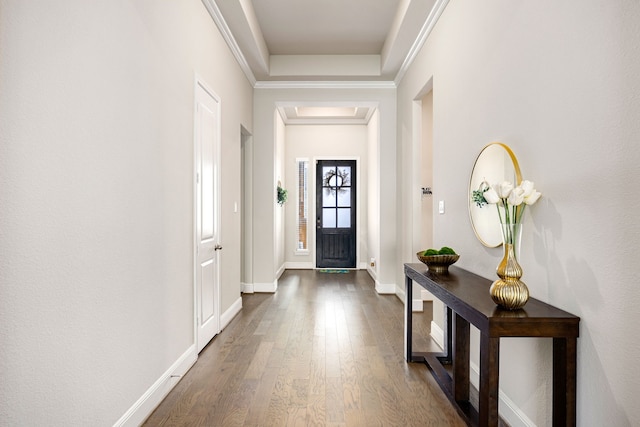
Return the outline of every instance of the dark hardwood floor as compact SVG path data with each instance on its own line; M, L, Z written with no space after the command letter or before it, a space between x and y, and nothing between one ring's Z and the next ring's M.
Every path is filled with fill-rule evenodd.
M372 279L363 271L335 274L304 270L288 270L281 276L276 294L249 294L243 296L243 310L200 354L197 362L147 420L144 426L445 426L461 426L465 425L433 379L424 364L407 364L403 358L403 304L395 295L377 295ZM429 337L431 308L428 303L424 313L414 316L414 348L426 351L438 348Z

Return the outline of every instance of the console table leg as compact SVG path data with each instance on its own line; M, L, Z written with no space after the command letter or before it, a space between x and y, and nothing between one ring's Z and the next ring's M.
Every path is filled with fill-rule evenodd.
M481 334L480 353L480 379L479 402L479 426L484 427L498 427L498 411L499 366L499 352L500 338L496 338Z
M454 399L459 402L469 402L469 371L470 353L469 349L470 333L470 329L469 322L456 313L454 323L454 332L453 363L453 391Z
M576 381L577 361L576 348L577 342L576 338L553 338L553 345L553 426L576 426Z
M452 327L453 321L453 310L449 306L445 306L444 329L444 347L445 345L444 352L445 352L444 361L447 363L453 363L453 343L452 339L453 335L453 331Z
M408 363L412 361L412 299L413 290L412 279L405 275L405 355L405 359Z

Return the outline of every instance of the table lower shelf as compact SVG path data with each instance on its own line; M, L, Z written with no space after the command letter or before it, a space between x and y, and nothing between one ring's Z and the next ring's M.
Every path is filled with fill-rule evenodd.
M461 401L455 400L453 389L453 380L447 366L451 366L452 362L450 358L444 353L434 352L412 352L410 362L417 363L424 363L429 369L432 375L449 400L456 409L465 422L470 426L479 426L479 416L477 410L469 400Z

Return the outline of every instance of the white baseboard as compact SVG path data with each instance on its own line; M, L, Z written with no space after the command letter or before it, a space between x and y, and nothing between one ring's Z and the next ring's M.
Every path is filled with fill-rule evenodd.
M500 416L510 427L536 427L536 424L524 414L524 412L499 388L499 400ZM474 362L470 362L470 383L478 390L479 388L479 367Z
M500 416L512 427L537 427L535 423L524 414L520 409L505 393L500 390L499 392L500 408L502 409Z
M271 283L254 283L248 284L246 283L242 284L242 292L247 294L258 293L272 293L276 292L277 288L277 280Z
M253 286L253 292L257 292L272 293L276 292L277 288L277 280L273 281L275 282L267 283L254 283Z
M314 264L311 262L286 262L285 264L285 268L288 269L314 269Z
M395 284L381 284L379 281L375 280L375 289L378 294L396 294L396 288Z
M242 299L240 296L220 317L220 330L224 329L231 321L242 309Z
M137 401L114 425L114 427L140 426L144 421L162 401L171 390L193 365L197 359L196 345L192 345ZM242 299L240 296L220 317L221 329L224 329L231 321L242 309Z
M359 265L358 269L361 270L366 270L368 265L366 262L361 262Z
M438 324L433 321L431 321L430 328L431 332L430 333L431 338L436 342L441 349L444 349L445 345L444 344L444 335L443 330Z
M370 267L367 267L366 270L370 276L374 281L374 283L377 279L377 275L375 270Z
M413 299L412 302L412 312L422 312L424 311L424 307L423 300L419 299ZM405 290L400 288L396 288L395 293L395 294L402 302L404 304L406 300L406 294Z
M114 425L114 427L131 427L138 426L144 422L144 421L162 401L171 390L193 365L197 359L196 345L192 345L187 350L179 359L175 361L172 365L134 404Z
M277 271L276 274L276 280L279 279L284 272L285 270L285 263L283 263Z

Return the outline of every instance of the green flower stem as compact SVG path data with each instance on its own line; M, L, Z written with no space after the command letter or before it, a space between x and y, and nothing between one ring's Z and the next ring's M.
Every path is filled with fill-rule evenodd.
M510 244L515 244L514 239L515 239L514 232L517 233L517 229L508 225L516 225L521 223L526 205L522 204L518 206L510 206L507 202L507 198L502 198L500 203L496 204L498 212L500 223L507 225L503 231L506 242ZM504 215L502 214L501 205L504 210Z

